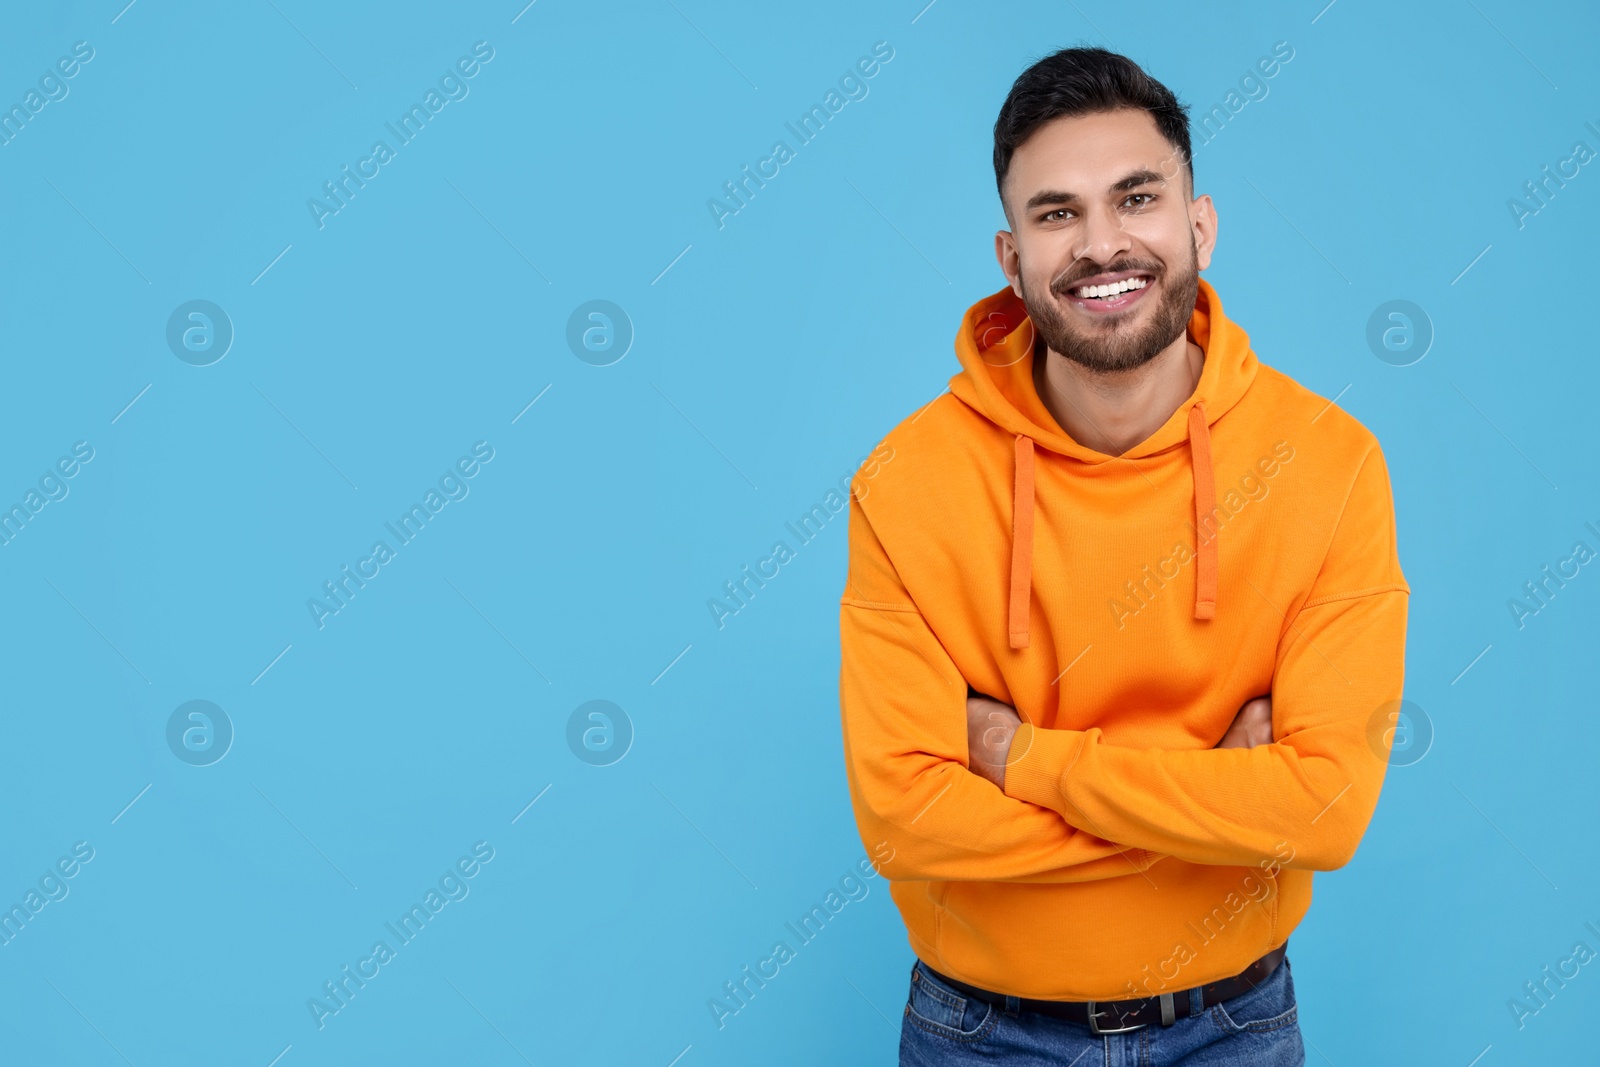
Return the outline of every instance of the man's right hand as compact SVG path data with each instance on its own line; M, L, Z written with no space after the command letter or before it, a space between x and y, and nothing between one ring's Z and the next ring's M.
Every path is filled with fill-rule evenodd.
M1270 696L1254 698L1242 706L1224 736L1214 748L1251 748L1259 744L1273 743L1271 701Z

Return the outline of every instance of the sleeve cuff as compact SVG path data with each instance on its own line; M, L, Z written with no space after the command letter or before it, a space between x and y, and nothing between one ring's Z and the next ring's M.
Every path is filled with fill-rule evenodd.
M1061 812L1065 803L1065 788L1067 775L1080 756L1087 741L1087 732L1071 730L1040 729L1029 723L1023 723L1014 734L1007 764L1004 792L1011 797Z

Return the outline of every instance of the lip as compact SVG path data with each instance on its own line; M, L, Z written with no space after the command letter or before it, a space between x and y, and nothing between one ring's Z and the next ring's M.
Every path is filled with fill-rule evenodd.
M1133 270L1106 273L1079 280L1070 287L1074 290L1089 285L1111 284L1128 278L1143 277L1150 279L1150 283L1142 288L1129 291L1111 299L1082 298L1064 293L1064 299L1071 305L1088 314L1101 315L1117 312L1131 307L1154 288L1155 277L1146 271Z

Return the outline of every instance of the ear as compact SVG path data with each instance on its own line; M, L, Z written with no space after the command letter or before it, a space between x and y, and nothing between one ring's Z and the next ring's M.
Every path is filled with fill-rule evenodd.
M1207 193L1195 198L1190 205L1189 215L1196 252L1197 270L1204 270L1208 268L1216 244L1218 233L1218 221L1213 201Z
M995 234L995 251L997 260L1002 271L1008 280L1015 295L1021 298L1020 261L1016 240L1010 231L1000 230Z

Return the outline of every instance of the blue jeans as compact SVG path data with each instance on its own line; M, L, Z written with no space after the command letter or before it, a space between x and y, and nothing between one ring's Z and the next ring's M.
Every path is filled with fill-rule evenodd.
M1177 1020L1170 1028L1154 1024L1130 1033L1097 1036L1085 1025L1032 1012L1008 1013L1005 1008L966 997L936 978L919 959L901 1024L900 1067L957 1067L1000 1064L1034 1067L1298 1067L1305 1062L1290 964L1286 954L1279 966L1254 989ZM1198 990L1189 991L1192 1007L1199 998Z

